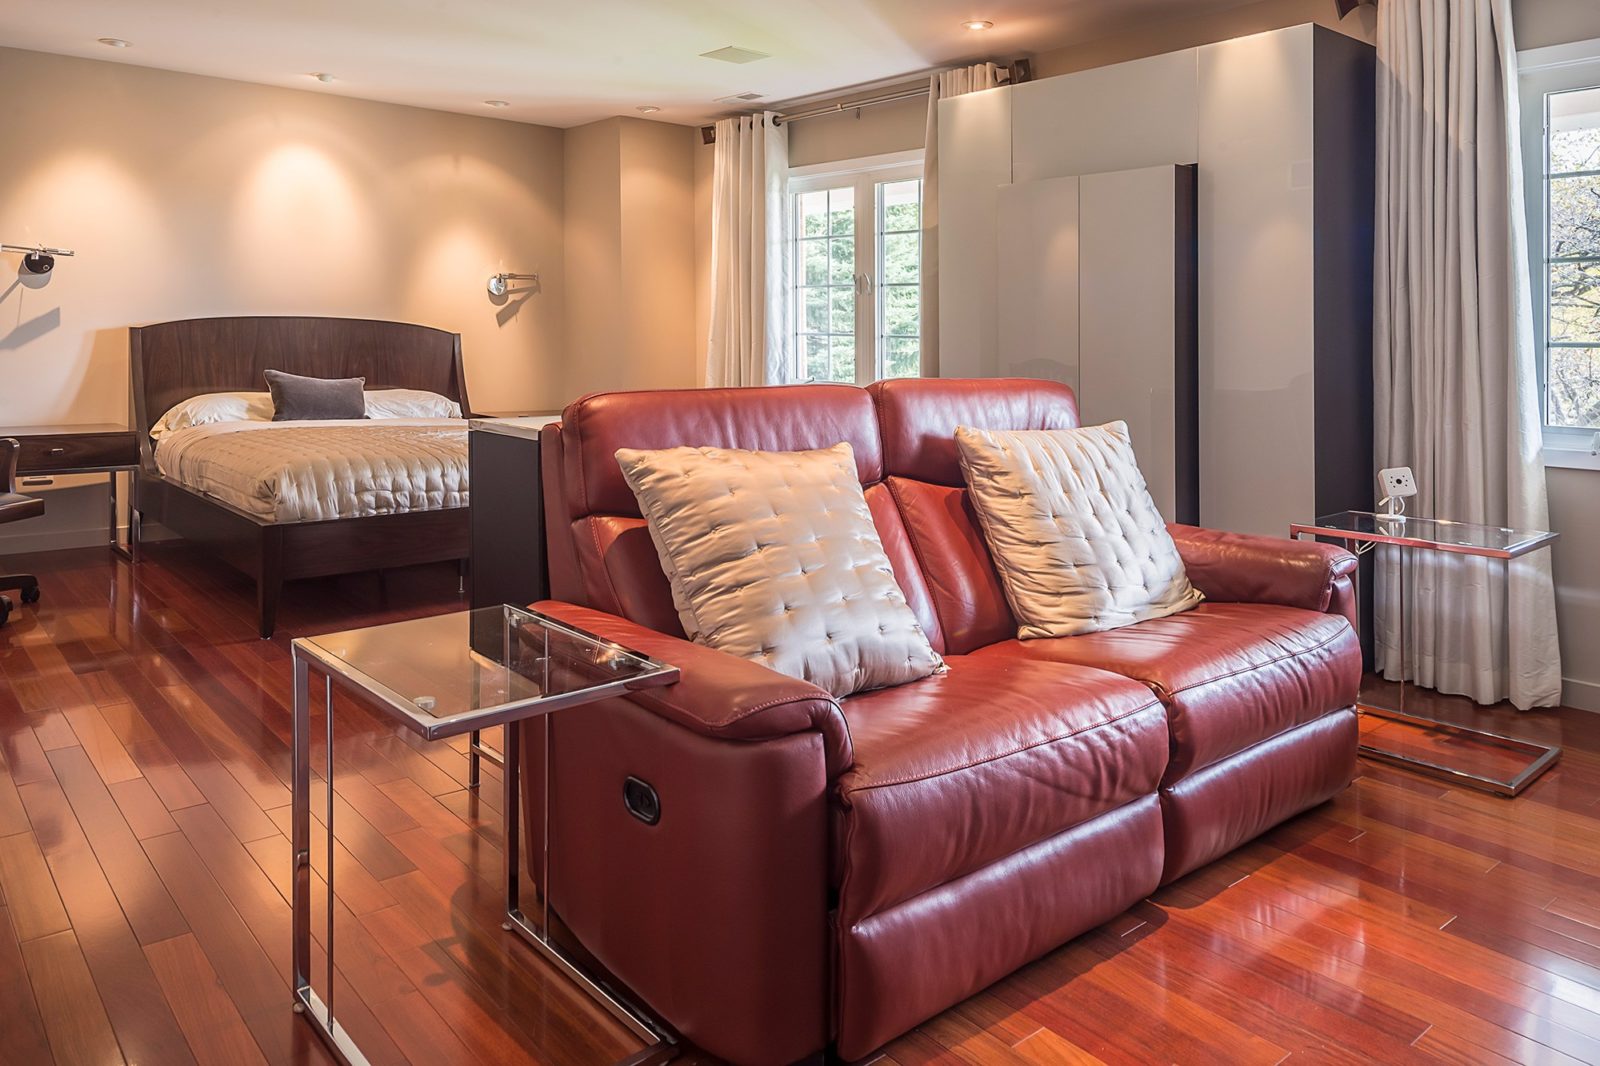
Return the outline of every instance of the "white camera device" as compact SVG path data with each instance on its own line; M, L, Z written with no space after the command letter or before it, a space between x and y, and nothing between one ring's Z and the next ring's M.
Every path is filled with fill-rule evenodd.
M1404 513L1405 508L1404 499L1416 496L1418 492L1412 470L1408 467L1382 468L1377 475L1383 497L1379 502L1379 508L1385 508L1390 515L1399 515Z

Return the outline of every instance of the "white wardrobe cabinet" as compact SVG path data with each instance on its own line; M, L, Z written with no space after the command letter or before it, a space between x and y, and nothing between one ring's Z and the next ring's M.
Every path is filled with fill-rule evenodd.
M1132 170L1020 182L999 187L997 195L997 353L1007 353L1006 375L1055 379L1075 387L1084 424L1126 420L1146 480L1158 508L1169 521L1198 522L1198 404L1195 167L1166 165Z
M1374 150L1374 56L1371 47L1324 28L1305 25L1083 72L951 98L940 103L940 375L945 376L1037 376L1075 383L1086 422L1128 420L1151 487L1168 514L1227 529L1284 536L1291 521L1371 503L1371 292ZM1173 227L1179 212L1152 207L1183 167L1192 167L1195 365L1187 382L1181 348L1183 271ZM1184 470L1197 472L1197 508L1183 504ZM1176 287L1170 296L1151 287L1169 276Z

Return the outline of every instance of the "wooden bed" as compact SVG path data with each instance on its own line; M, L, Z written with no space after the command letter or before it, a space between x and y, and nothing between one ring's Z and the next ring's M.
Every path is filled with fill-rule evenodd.
M429 390L455 399L469 417L459 335L414 324L352 319L303 317L237 317L184 320L131 328L130 347L134 414L142 461L135 477L131 536L136 560L141 521L153 520L256 580L260 636L271 636L283 581L465 558L469 555L468 507L332 520L280 523L242 511L164 476L156 466L150 428L173 405L202 393L241 390L265 391L265 369L319 377L365 376L367 389L404 388Z

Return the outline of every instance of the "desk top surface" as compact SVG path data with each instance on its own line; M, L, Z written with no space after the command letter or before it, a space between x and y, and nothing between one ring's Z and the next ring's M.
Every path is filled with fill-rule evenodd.
M126 425L109 423L83 423L77 424L0 426L0 437L68 436L128 434L132 432Z

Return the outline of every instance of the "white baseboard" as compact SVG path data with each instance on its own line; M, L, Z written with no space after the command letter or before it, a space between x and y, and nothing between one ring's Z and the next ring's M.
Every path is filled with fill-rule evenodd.
M1565 706L1592 712L1600 712L1600 683L1579 680L1566 677L1563 681L1563 692L1562 701Z

